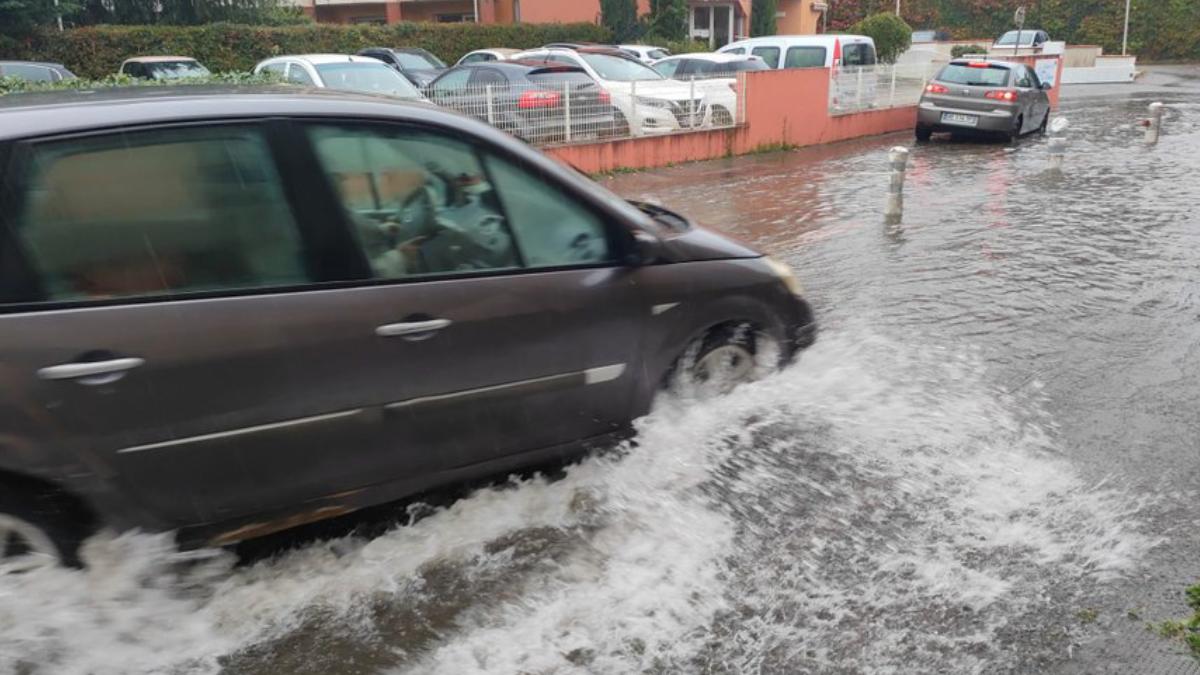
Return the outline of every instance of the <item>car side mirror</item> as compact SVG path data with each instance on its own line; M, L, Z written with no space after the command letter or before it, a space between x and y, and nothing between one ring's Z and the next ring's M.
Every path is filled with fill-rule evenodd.
M1053 88L1053 84L1049 82L1042 82L1040 88L1043 90L1050 90Z
M651 232L636 229L633 233L633 244L629 259L630 264L636 266L652 265L660 261L664 256L664 248L662 240Z

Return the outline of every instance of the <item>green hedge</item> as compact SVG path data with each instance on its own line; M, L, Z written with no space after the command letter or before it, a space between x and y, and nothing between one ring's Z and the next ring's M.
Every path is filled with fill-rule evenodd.
M74 29L64 32L46 31L18 44L11 57L62 63L81 77L101 78L116 72L123 60L133 56L163 54L192 56L214 71L247 71L262 59L285 54L314 53L352 53L368 46L423 47L451 64L470 50L492 47L530 48L556 41L583 41L606 42L611 37L604 28L591 24L533 24L503 25L401 23L387 26L351 26L328 24L304 26L270 27L224 24L197 26L102 26Z
M36 82L14 77L0 77L0 96L11 94L33 93L63 90L88 90L113 87L133 87L227 85L275 85L290 86L274 74L266 73L256 75L243 72L219 72L207 76L165 80L140 79L120 74L112 74L100 79L89 79L83 78L51 82Z

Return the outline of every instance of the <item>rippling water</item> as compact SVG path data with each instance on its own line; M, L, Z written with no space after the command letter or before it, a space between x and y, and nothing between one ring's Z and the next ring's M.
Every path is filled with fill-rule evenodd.
M239 566L231 554L183 561L164 536L128 535L89 542L87 571L46 570L0 581L0 671L70 675L244 673L962 673L1067 670L1084 654L1122 648L1144 632L1125 610L1165 619L1176 591L1195 574L1197 495L1196 271L1200 268L1200 239L1191 176L1200 162L1200 110L1182 97L1171 101L1168 143L1144 149L1133 125L1146 100L1090 100L1068 104L1071 148L1064 174L1049 173L1040 138L1016 146L939 142L912 151L903 225L882 223L887 148L901 137L622 176L611 185L628 196L658 199L785 258L799 269L824 323L820 340L794 367L713 402L666 400L640 426L635 443L571 468L559 480L529 479L485 490L375 537L342 536ZM1093 607L1100 618L1082 622L1079 612ZM1117 668L1128 651L1103 662Z

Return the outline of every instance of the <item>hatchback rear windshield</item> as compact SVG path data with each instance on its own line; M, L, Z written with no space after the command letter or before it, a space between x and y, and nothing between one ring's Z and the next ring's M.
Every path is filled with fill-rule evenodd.
M545 85L545 84L558 83L558 84L569 83L573 85L586 84L596 84L584 71L570 70L559 70L555 71L534 71L526 77L532 82Z
M209 76L211 72L196 61L177 61L175 62L152 62L145 65L154 79L162 80Z
M396 51L392 53L401 68L407 70L440 69L446 67L445 64L432 55Z
M1009 69L997 66L975 67L963 64L948 64L939 74L936 79L943 82L971 86L1007 86L1009 75Z
M340 63L323 64L315 66L328 88L386 95L409 99L421 99L421 95L410 82L395 71L382 63L346 62Z

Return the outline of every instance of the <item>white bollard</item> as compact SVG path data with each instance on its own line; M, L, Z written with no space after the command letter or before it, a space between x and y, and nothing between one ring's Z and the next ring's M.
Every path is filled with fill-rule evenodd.
M889 151L890 180L887 203L885 210L885 215L889 222L899 222L903 212L903 189L905 178L906 166L910 150L904 147L896 146Z
M1048 141L1049 148L1050 168L1061 172L1063 164L1067 143L1065 138L1060 136L1053 136Z
M1164 108L1162 102L1154 102L1149 105L1150 118L1147 121L1147 126L1145 134L1145 141L1148 145L1157 143L1159 139Z

